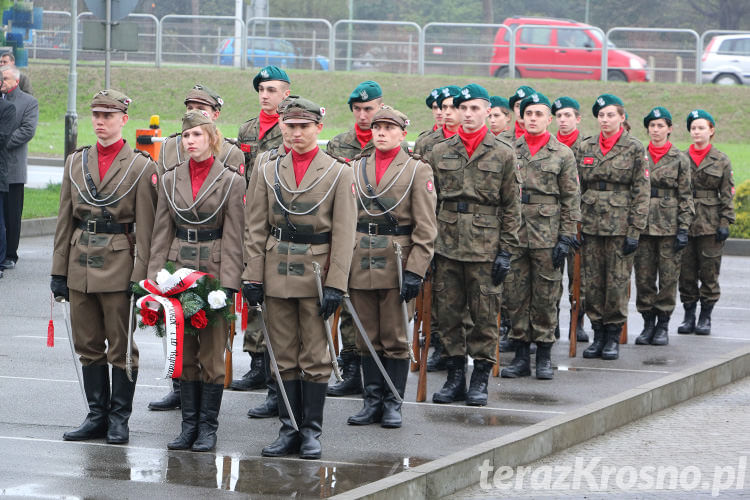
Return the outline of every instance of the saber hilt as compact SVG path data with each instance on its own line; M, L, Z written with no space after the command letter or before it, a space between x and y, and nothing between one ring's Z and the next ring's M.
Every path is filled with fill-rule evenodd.
M405 326L405 332L409 355L411 362L416 364L417 361L414 355L412 343L409 337L409 316L406 301L402 301L401 303ZM403 276L402 253L402 249L399 243L393 240L393 245L396 253L399 284L400 290L403 286Z

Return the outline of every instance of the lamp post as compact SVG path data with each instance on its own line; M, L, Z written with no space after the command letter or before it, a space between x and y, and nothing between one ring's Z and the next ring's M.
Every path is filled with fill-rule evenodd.
M77 87L77 74L76 70L77 60L77 0L71 0L71 20L70 43L70 64L68 82L68 96L67 111L65 117L64 154L66 158L77 147L77 116L76 109Z
M346 66L348 71L352 70L351 69L352 45L352 26L351 21L348 25L348 32L347 55L347 62ZM353 4L353 0L348 0L348 4L349 20L353 20L353 11L354 7Z

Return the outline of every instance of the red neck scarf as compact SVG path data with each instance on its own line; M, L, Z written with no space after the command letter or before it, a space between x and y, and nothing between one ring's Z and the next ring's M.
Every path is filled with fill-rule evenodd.
M315 148L305 153L301 154L292 149L292 158L296 184L299 186L309 166L318 152L320 148L316 146Z
M372 137L372 129L364 130L360 129L358 125L355 122L355 131L356 137L361 146L363 150L367 143L371 141Z
M534 135L530 134L527 130L524 134L524 137L527 143L530 153L532 157L545 145L547 144L550 138L550 133L545 130L543 134Z
M190 158L189 163L189 167L193 200L195 200L200 189L205 181L214 162L214 158L212 154L205 160L198 162Z
M455 129L456 130L450 131L444 124L442 127L443 134L445 139L452 137L457 134L460 127L460 126Z
M283 149L284 147L285 154L289 154L289 153L292 149L288 147L284 144L283 145Z
M696 167L700 167L700 165L711 149L713 145L709 144L705 148L700 150L696 149L694 144L689 145L689 154L693 162L695 163Z
M435 131L439 129L440 128L442 128L436 123L435 123L432 130Z
M263 110L261 110L259 116L259 131L258 140L261 140L264 136L271 128L278 123L279 115L277 114L269 114Z
M382 152L376 149L375 155L376 165L375 171L376 175L376 184L380 184L379 183L387 169L390 165L398 153L401 148L400 145L387 152Z
M605 138L601 132L599 138L599 142L601 153L605 156L610 151L622 135L624 128L620 127L619 131L608 138Z
M484 138L488 131L487 126L483 125L481 128L474 132L468 133L464 131L463 127L459 127L458 132L457 132L466 149L469 159L473 154L473 153Z
M672 146L671 142L667 141L663 146L659 147L654 146L650 141L648 147L648 151L654 163L657 164L662 157L669 151Z
M514 130L515 138L517 139L524 135L525 129L525 128L520 125L518 121L517 120L514 124Z
M100 183L103 180L108 170L116 157L124 145L124 140L121 138L120 140L108 146L104 146L98 142L97 143L98 164Z
M572 133L565 135L561 134L558 130L556 137L560 142L571 148L577 139L579 135L579 130L575 129Z

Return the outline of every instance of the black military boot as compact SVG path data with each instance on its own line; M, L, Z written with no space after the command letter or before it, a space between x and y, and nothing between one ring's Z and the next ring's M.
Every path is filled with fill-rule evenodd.
M388 428L399 428L402 424L402 412L401 414L402 403L397 400L383 379L383 412L381 422L381 427ZM380 358L401 399L403 401L409 368L409 359Z
M361 361L364 385L363 408L356 414L349 417L347 423L351 425L367 425L380 422L383 414L383 392L389 390L372 356L368 355L361 355Z
M605 334L603 325L600 323L592 323L592 327L594 332L594 341L583 351L583 358L600 358L602 354L602 350L605 343Z
M486 406L488 398L488 379L493 366L492 362L480 360L474 360L474 368L471 377L469 387L466 396L466 405L471 406Z
M247 411L247 416L253 418L269 418L278 416L278 393L277 386L271 374L271 365L267 349L264 353L264 362L265 382L268 390L264 403Z
M517 378L531 375L530 360L530 343L524 341L514 340L515 355L514 358L509 366L501 370L501 378Z
M361 358L359 352L349 351L345 351L340 354L342 362L341 373L343 381L327 388L327 395L332 396L341 396L362 394L363 390L360 369Z
M216 384L202 383L201 392L201 399L199 417L198 436L191 448L193 452L203 452L215 449L217 439L216 434L218 427L218 419L224 388L223 384Z
M133 381L128 380L126 371L113 365L112 370L112 387L110 405L110 410L108 416L108 427L106 441L110 444L126 444L129 440L129 429L128 424L129 418L132 412L132 405L138 372L134 369L132 372Z
M709 303L702 300L700 314L696 325L694 331L695 335L711 335L711 316L714 305L714 303Z
M148 409L154 411L164 411L178 409L180 408L180 384L179 379L172 379L172 390L160 400L150 402L148 405Z
M433 346L433 351L430 356L427 363L427 371L430 372L442 371L446 369L447 365L447 359L444 355L444 348L439 334L436 333L431 336L431 343Z
M656 325L653 337L651 341L651 345L661 346L668 345L669 340L668 335L668 326L670 318L670 313L658 312L658 321Z
M537 379L544 380L552 380L554 376L554 372L551 361L551 351L553 343L543 342L537 342L536 365L535 374Z
M606 338L605 343L602 349L601 359L606 360L615 360L619 358L619 346L620 336L622 329L622 325L607 324L609 325L605 325L605 332Z
M466 360L465 356L453 356L447 358L447 379L440 391L433 394L433 402L436 403L446 404L464 400L466 396L466 391L465 368Z
M96 439L105 437L107 431L110 400L109 368L108 364L82 366L84 388L89 408L89 412L84 421L77 429L63 434L63 439L73 441Z
M635 345L650 345L654 336L655 330L656 313L655 310L651 310L642 312L642 316L644 321L644 326L642 331L635 341Z
M180 400L182 419L180 435L166 446L171 450L185 450L190 449L197 438L199 426L199 416L201 396L201 382L197 381L191 381L177 380L180 386Z
M239 391L247 391L262 388L265 384L265 355L262 353L249 353L251 360L251 369L239 379L233 381L230 386L231 389Z
M586 333L584 327L584 311L582 307L579 307L578 311L578 315L576 333L576 338L578 342L589 342L589 337Z
M677 332L680 334L690 334L694 333L696 320L695 315L696 310L697 306L697 302L691 302L687 303L683 303L685 313L683 321L678 327Z
M279 403L278 414L282 425L276 440L262 449L262 456L269 457L279 457L299 453L301 439L300 434L292 425L292 422L286 407L281 398L278 399ZM282 382L293 414L299 428L302 424L302 384L301 380L297 379Z
M322 452L322 447L320 441L320 437L322 433L323 413L327 387L327 383L318 383L302 380L302 387L303 419L300 428L301 443L299 450L299 456L303 459L320 459Z

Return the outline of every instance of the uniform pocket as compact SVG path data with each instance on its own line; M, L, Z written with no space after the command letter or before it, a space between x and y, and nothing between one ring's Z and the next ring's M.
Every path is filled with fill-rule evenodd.
M124 235L113 235L110 245L112 250L115 251L130 250L130 243Z
M458 213L445 210L441 210L437 216L438 224L438 233L442 242L446 247L455 248L458 243Z
M473 242L482 242L484 252L491 252L497 249L498 245L499 231L499 221L496 215L474 214L472 220L471 236Z

